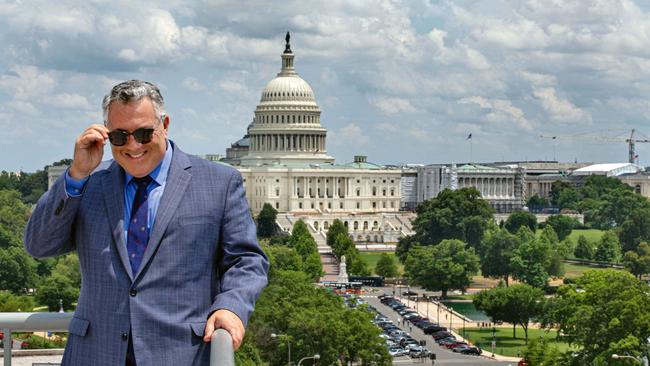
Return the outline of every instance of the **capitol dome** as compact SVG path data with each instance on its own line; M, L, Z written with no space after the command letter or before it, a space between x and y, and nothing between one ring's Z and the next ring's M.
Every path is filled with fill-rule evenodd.
M255 165L293 163L305 163L312 164L331 163L335 160L326 154L326 135L327 131L320 123L321 110L316 101L314 93L310 85L297 74L293 64L294 56L289 43L289 34L287 33L285 49L281 56L282 60L282 68L275 78L268 82L261 95L260 102L257 106L254 119L249 129L250 139L250 146L249 155L242 159L242 165Z
M299 102L313 102L315 105L315 99L314 94L309 84L296 74L292 76L279 76L271 80L266 86L262 93L261 102L276 102L274 101L287 102L292 101Z

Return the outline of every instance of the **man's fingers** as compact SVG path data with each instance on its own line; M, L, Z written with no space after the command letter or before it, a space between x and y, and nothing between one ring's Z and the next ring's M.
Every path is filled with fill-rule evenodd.
M214 321L210 321L209 319L206 325L204 333L204 339L203 337L204 342L210 342L211 340L212 334L214 331L215 330Z

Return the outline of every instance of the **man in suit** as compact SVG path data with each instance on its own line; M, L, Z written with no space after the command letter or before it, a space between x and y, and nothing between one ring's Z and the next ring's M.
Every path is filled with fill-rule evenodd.
M29 221L25 236L25 249L35 257L55 256L76 250L81 266L82 286L75 314L71 321L63 365L207 365L209 360L209 340L215 328L224 328L231 334L235 350L241 344L247 322L259 294L267 282L268 261L256 240L255 229L246 200L241 176L235 169L203 160L185 153L167 137L170 120L165 112L163 99L157 87L147 82L133 80L117 84L103 100L104 125L92 124L76 139L73 161L69 169L39 201ZM111 142L114 161L100 165L107 140Z

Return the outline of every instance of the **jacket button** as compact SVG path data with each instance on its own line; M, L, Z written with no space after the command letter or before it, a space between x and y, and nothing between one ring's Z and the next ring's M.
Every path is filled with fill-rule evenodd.
M137 294L137 290L135 288L131 288L129 293L131 297L135 297Z
M121 339L125 341L128 340L128 333L122 333L121 337L123 338Z

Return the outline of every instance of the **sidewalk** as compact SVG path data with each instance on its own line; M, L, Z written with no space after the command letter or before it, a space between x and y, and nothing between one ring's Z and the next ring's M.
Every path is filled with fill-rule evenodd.
M448 329L457 339L471 343L471 342L462 337L460 334L452 329L454 327L457 329L462 327L464 322L466 326L473 326L479 323L468 318L463 315L456 312L442 304L436 301L427 302L421 301L416 302L408 299L400 298L400 300L410 307L417 310L416 311L420 314L439 324L448 328ZM522 358L518 357L511 357L498 355L483 349L483 352L481 356L496 360L516 363Z

